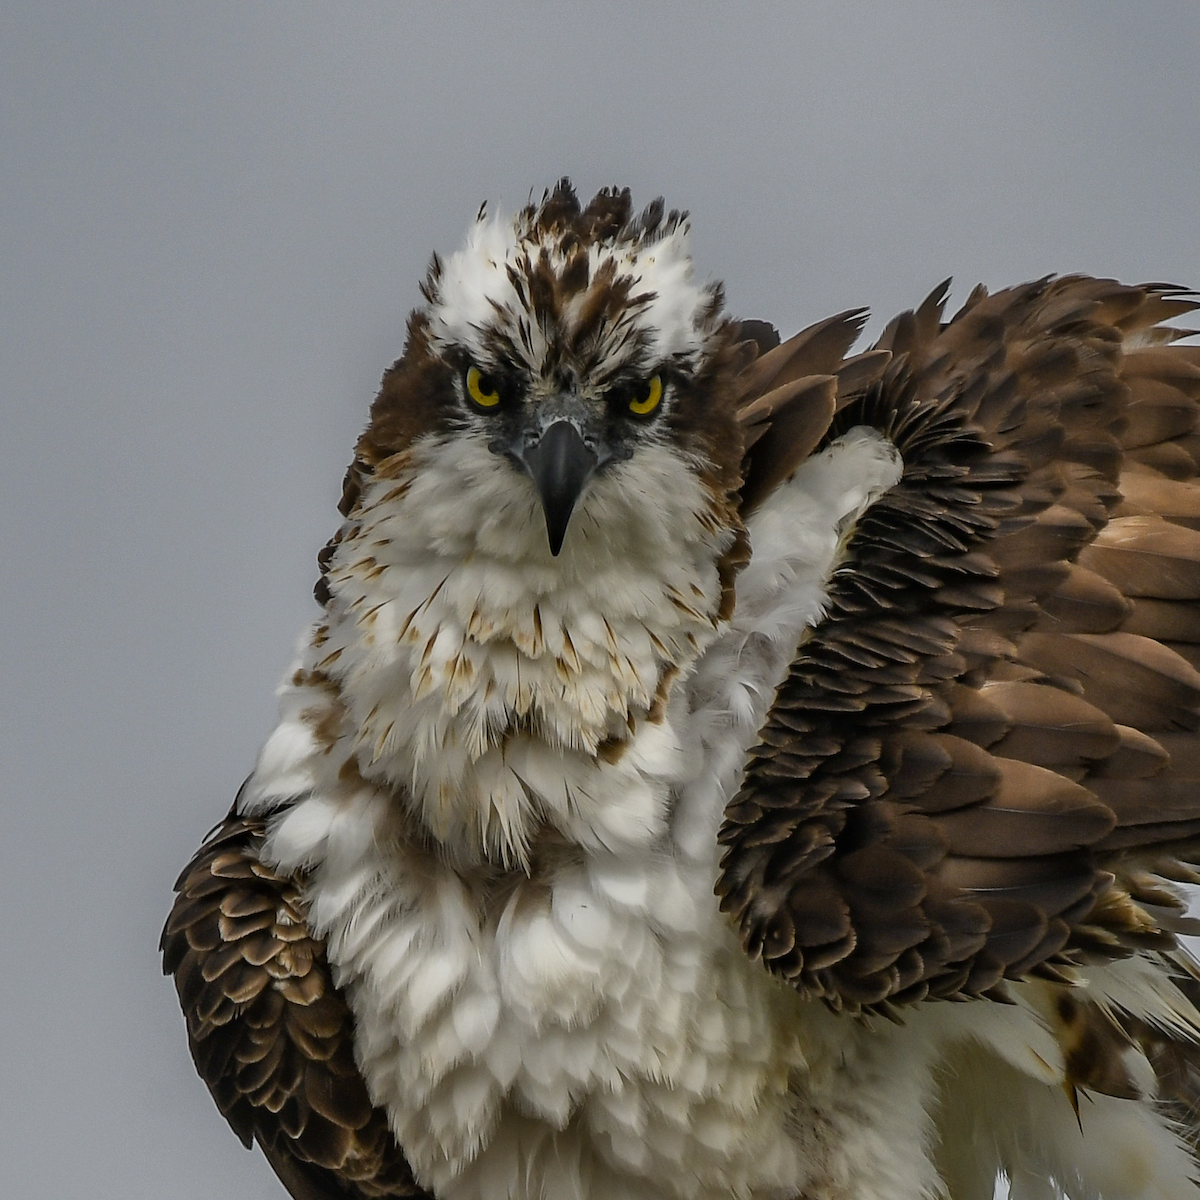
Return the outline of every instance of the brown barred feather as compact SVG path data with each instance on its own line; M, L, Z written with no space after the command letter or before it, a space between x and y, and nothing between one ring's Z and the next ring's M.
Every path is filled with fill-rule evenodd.
M307 933L303 897L296 881L276 875L258 860L263 823L231 813L196 853L176 883L178 894L160 941L165 973L173 975L186 1019L192 1057L223 1115L247 1148L256 1142L295 1200L428 1200L416 1183L381 1110L372 1106L353 1058L353 1019L331 976L322 945Z
M1181 289L1072 277L1040 280L990 296L980 287L950 322L941 319L947 285L888 325L876 348L888 356L838 398L822 444L862 423L880 429L904 456L903 480L863 516L831 581L829 615L803 644L774 703L720 834L725 852L718 890L749 951L800 991L838 1008L880 1009L928 997L1002 996L1004 979L1070 980L1073 965L1147 949L1169 950L1185 926L1179 894L1162 880L1194 880L1200 835L1200 479L1200 351L1169 345L1181 334L1158 323L1197 307ZM1141 1038L1172 1104L1187 1106L1193 1127L1200 1069L1195 1048L1066 998L1058 1018L1072 1086L1131 1095L1116 1049ZM798 428L806 457L818 417L775 426L767 397L799 336L765 354L741 376L751 502L760 499L756 462L799 463L774 442ZM807 340L830 338L826 322Z

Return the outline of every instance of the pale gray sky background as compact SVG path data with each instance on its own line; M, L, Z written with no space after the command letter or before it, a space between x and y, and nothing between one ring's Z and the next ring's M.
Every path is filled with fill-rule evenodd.
M726 280L733 310L774 320L785 331L849 306L869 304L882 320L953 273L959 300L978 279L995 286L1069 269L1200 286L1200 2L902 3L494 3L4 0L0 4L0 662L0 882L4 959L0 975L0 1194L18 1199L278 1200L283 1193L260 1158L241 1151L193 1073L172 988L159 974L156 940L177 871L230 802L274 716L273 689L311 607L314 555L335 527L341 475L382 369L400 353L403 324L431 249L452 250L484 197L512 207L567 172L585 193L612 181L692 210L699 272Z

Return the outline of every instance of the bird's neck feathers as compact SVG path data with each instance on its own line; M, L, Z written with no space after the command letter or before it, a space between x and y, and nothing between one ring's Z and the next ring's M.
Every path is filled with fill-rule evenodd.
M729 604L728 583L718 565L738 536L701 480L673 452L650 449L594 480L574 517L560 556L551 557L535 492L511 467L470 438L420 442L370 482L330 566L327 618L318 628L293 685L315 694L311 723L326 744L324 754L373 785L391 789L425 833L458 853L521 864L542 827L575 841L654 837L664 815L644 780L676 771L679 749L666 715L674 684L711 642ZM623 812L610 812L609 793L622 795ZM627 802L644 792L642 812Z
M743 445L734 402L735 330L722 315L720 288L692 282L684 214L663 214L661 202L634 219L627 193L604 192L582 210L568 186L561 187L506 225L481 216L462 250L431 268L403 357L386 375L348 477L341 508L348 521L322 558L320 597L327 609L285 693L281 726L264 751L254 786L260 808L307 790L370 786L391 793L416 834L454 857L523 866L542 831L577 844L609 845L658 837L666 812L666 777L680 775L678 736L668 713L677 688L733 609L733 577L747 554L738 500ZM540 437L542 405L555 411L565 395L610 449L574 501L560 553L553 553L538 487L519 462L522 436ZM520 399L489 411L467 402L464 379L481 368L516 382ZM611 399L622 380L653 378L659 389L653 418L640 423Z

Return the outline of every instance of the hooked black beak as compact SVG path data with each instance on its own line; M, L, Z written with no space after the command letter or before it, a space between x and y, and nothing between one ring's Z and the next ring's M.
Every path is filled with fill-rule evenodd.
M553 556L559 555L574 507L588 480L599 463L599 455L587 446L575 425L568 420L559 420L550 425L534 445L525 447L517 456L531 476L542 502L550 550Z

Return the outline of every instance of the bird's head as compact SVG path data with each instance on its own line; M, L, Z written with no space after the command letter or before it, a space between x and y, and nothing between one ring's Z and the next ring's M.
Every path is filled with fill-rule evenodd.
M351 472L351 504L374 477L399 476L401 464L420 473L435 508L452 498L454 512L433 536L452 558L476 552L523 563L573 557L581 568L594 554L654 552L661 541L688 533L681 505L706 527L719 526L725 551L742 536L735 497L743 449L731 391L736 359L733 328L722 312L722 288L693 281L686 213L665 212L661 199L634 217L628 191L604 190L583 208L566 180L511 219L490 218L482 209L462 248L444 260L435 256L422 289L426 304L411 315L406 353L386 375Z

